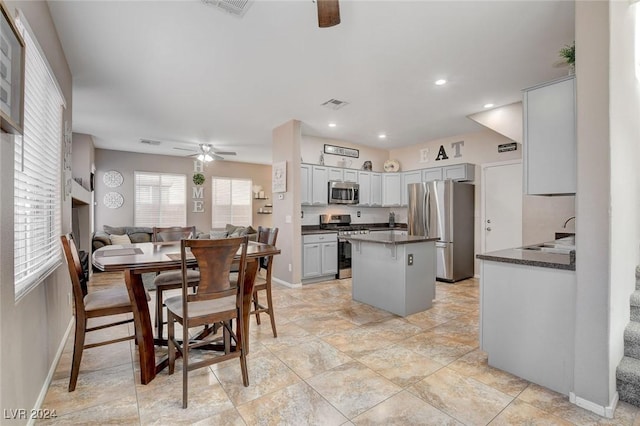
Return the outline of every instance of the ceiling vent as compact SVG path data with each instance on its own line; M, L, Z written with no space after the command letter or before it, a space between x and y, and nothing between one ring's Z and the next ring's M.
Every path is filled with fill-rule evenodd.
M140 143L148 145L157 146L161 144L161 142L156 140L140 139Z
M244 15L251 5L254 0L201 0L205 4L217 8L233 15L240 17L244 16Z
M343 107L349 104L347 102L336 99L331 99L321 104L321 106L335 110L341 109Z

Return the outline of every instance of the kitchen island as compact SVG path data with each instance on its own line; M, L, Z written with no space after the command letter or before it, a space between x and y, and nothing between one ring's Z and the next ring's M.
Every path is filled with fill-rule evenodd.
M511 373L530 381L566 395L572 390L573 382L576 281L575 268L575 251L552 249L545 251L543 245L517 248L476 255L481 260L480 279L480 348L487 353L489 365Z
M365 234L346 236L352 245L352 295L353 299L388 311L401 316L405 316L430 309L435 296L436 256L435 239L422 236L408 236L396 231L387 231Z

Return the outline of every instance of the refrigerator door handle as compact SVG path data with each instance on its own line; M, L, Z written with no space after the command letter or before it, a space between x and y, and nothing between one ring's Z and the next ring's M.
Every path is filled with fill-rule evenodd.
M424 224L424 228L426 231L426 236L430 237L430 231L429 227L430 221L430 213L431 215L430 206L430 202L429 191L425 191L424 196L424 201L423 205L427 206L426 207L427 214L423 216Z

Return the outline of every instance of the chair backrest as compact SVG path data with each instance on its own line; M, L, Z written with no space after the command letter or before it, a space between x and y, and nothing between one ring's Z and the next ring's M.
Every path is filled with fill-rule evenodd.
M84 312L84 297L87 293L86 282L83 289L84 274L81 265L77 249L71 234L61 235L61 240L65 257L67 264L72 284L72 288L74 297L76 314L79 312Z
M196 230L195 226L179 227L153 227L152 238L152 242L160 242L179 241L183 239L196 238Z
M248 242L248 237L218 239L186 239L181 241L181 249L183 284L183 301L188 302L213 299L230 295L241 293L229 280L230 270L235 256L240 248L241 252L238 270L238 283L244 283L244 277L246 266L246 257ZM187 276L187 265L190 255L196 259L200 273L200 280L195 293L187 294L188 283Z
M275 246L277 241L278 229L277 227L272 228L268 228L260 226L259 225L258 230L257 242L264 243L270 245ZM268 269L272 262L273 256L268 256L260 258L260 265L259 265L261 269Z

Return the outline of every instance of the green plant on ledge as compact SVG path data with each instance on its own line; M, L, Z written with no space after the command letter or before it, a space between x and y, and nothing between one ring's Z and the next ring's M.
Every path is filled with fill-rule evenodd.
M564 58L567 64L568 64L571 70L575 67L575 41L570 45L565 45L565 47L561 48L559 52L560 57Z
M205 181L205 176L201 173L195 173L192 178L195 185L202 185Z

